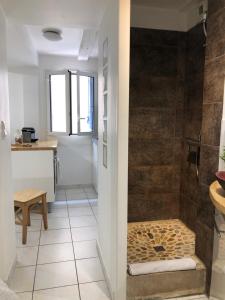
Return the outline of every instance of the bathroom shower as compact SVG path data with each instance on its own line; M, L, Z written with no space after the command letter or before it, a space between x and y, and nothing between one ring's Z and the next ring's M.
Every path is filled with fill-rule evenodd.
M166 30L131 28L131 68L130 77L129 138L128 225L128 248L127 299L132 300L143 297L147 299L160 297L167 298L203 293L207 285L206 278L207 268L204 264L205 257L196 252L196 246L203 233L198 231L199 219L199 175L201 140L203 97L203 74L205 59L206 23L207 15L206 8L202 6L202 11L199 10L199 23L186 33ZM181 271L178 266L172 270L167 268L171 262L175 264L186 258L191 259L191 263L185 271ZM138 270L138 276L134 275L133 269ZM160 272L161 265L165 271ZM152 271L157 266L157 272Z

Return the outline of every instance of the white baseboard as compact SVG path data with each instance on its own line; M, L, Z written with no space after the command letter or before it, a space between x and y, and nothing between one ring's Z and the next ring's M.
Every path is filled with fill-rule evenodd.
M110 281L108 275L103 261L100 247L98 243L98 240L97 243L97 250L100 261L103 271L107 286L110 294L110 298L113 299L113 294Z
M13 261L10 269L8 275L6 282L7 284L9 282L13 275L15 271L16 267L17 260L17 256L16 255Z

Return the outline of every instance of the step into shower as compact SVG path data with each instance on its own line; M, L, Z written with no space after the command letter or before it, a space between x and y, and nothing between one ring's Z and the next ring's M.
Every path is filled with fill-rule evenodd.
M152 273L144 275L132 276L128 274L127 277L127 299L129 300L160 299L192 295L203 294L205 290L206 270L204 264L199 260L195 254L195 233L190 230L183 222L177 219L169 220L129 223L128 226L128 264L144 263L148 262L179 259L186 258L192 258L196 263L196 269L192 270Z

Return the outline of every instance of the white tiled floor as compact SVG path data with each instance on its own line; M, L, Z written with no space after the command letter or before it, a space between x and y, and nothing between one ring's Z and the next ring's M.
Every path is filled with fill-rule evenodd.
M196 296L192 296L184 297L176 298L164 299L167 300L209 300L209 298L208 298L204 295L194 295Z
M110 300L101 266L96 248L97 230L97 196L92 188L78 189L62 190L58 191L56 197L57 201L53 205L52 212L48 215L49 227L48 231L44 231L39 215L32 213L31 219L32 225L28 233L28 243L24 246L21 242L21 228L17 227L17 265L16 270L9 284L10 288L17 292L20 300L50 300L54 299L69 300Z

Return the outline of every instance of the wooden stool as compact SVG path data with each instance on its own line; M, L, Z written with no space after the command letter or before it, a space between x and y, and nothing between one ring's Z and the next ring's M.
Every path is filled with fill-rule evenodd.
M22 235L22 243L26 245L27 239L27 226L31 226L30 216L30 212L33 207L40 204L41 205L41 209L38 213L42 214L44 225L45 230L49 229L48 228L47 213L47 209L46 192L34 189L28 189L18 192L14 193L14 205L16 209L17 207L16 214L16 224L21 225L23 226ZM22 213L22 220L19 214Z

